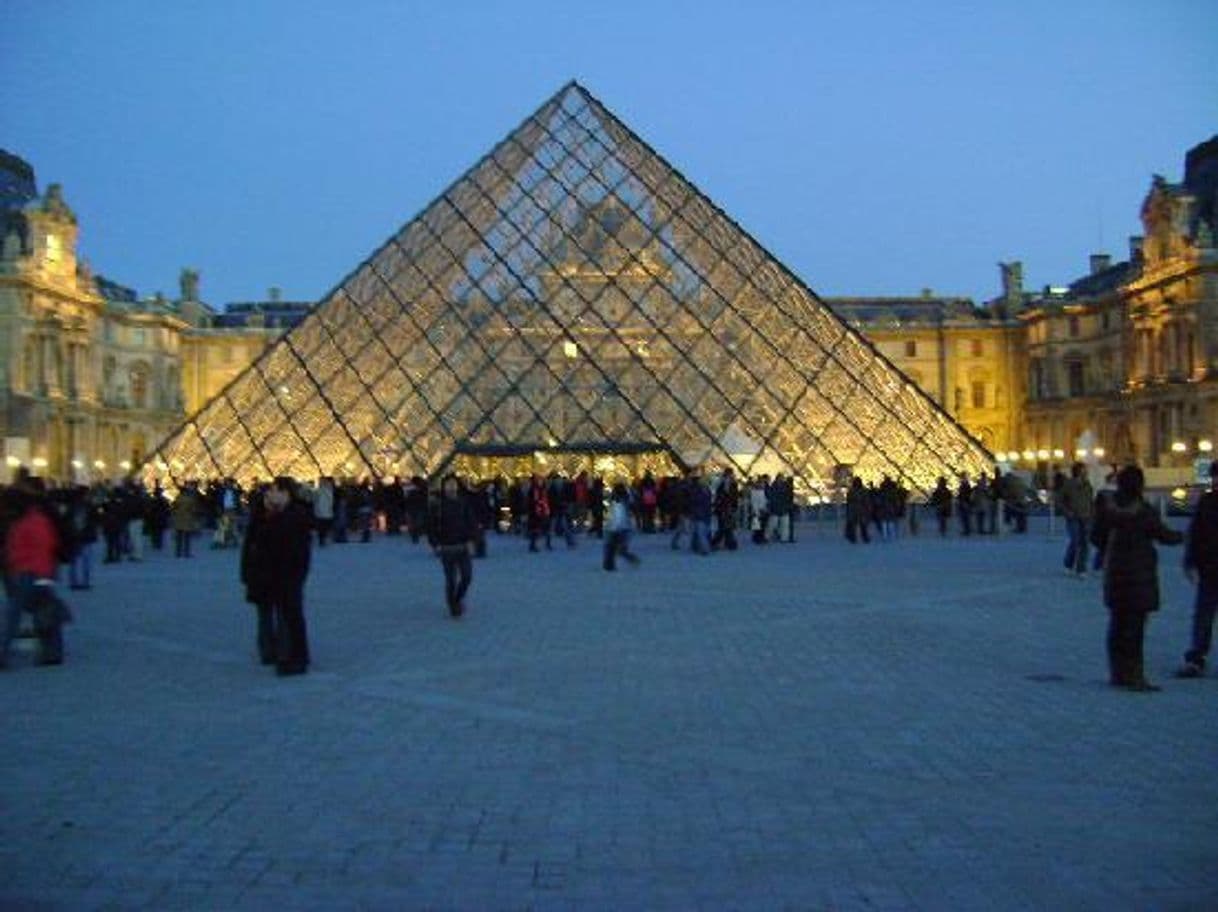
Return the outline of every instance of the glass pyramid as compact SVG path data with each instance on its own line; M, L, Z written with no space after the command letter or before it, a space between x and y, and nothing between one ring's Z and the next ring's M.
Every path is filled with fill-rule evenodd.
M186 479L344 476L435 475L462 453L666 450L679 463L733 465L738 472L789 473L806 493L825 493L848 469L869 479L888 474L915 490L928 491L938 475L977 474L993 464L983 447L815 296L813 292L578 83L566 85L335 287L305 319L160 444L143 468L144 477L173 487Z

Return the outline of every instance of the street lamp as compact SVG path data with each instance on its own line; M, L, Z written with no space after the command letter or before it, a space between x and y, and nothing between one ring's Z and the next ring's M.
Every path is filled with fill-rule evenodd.
M1053 450L1053 458L1059 460L1064 459L1065 453L1063 449L1058 448Z
M1210 453L1213 449L1213 443L1208 439L1203 439L1198 442L1197 447L1200 452L1205 453Z
M1031 450L1024 450L1021 455L1023 460L1029 462L1033 461L1036 457L1036 453Z
M1092 452L1097 459L1102 459L1106 455L1106 451L1101 447L1095 447Z
M1173 453L1182 454L1186 452L1188 448L1185 442L1177 440L1171 444L1171 450Z

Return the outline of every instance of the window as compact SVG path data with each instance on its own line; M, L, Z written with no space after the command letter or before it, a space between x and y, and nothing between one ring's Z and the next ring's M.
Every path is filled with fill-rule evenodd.
M913 358L917 357L917 340L906 340L904 345L905 353L905 357L909 358Z
M1068 320L1068 333L1071 338L1077 338L1080 333L1080 322L1078 316L1070 316Z
M132 406L139 409L146 408L148 387L148 372L146 367L140 365L133 368L130 373L130 382Z
M137 328L132 330L132 344L137 347L143 347L146 340L146 331L142 328Z
M971 355L974 357L982 357L984 354L984 345L982 340L978 339L973 339L971 342Z
M1085 373L1083 361L1074 360L1067 363L1068 393L1072 398L1085 395L1084 380Z
M976 409L982 409L986 407L986 388L987 384L983 381L973 381L971 384L971 397L972 407Z
M46 237L46 259L48 263L59 264L63 258L63 251L62 240L57 234L49 233Z

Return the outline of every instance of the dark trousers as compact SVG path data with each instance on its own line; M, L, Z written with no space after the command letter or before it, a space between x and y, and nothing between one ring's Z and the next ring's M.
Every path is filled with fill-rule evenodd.
M637 564L640 559L629 550L629 531L610 531L605 538L603 564L604 569L611 571L616 569L615 560L618 554L632 564Z
M1088 548L1087 529L1087 521L1079 518L1067 518L1066 523L1069 542L1063 560L1063 564L1066 569L1080 574L1084 573L1087 567L1087 552Z
M263 664L274 664L276 660L276 648L277 638L274 605L269 602L255 604L257 615L257 647L260 659Z
M938 519L939 533L941 537L946 537L948 533L948 528L950 516L940 513L937 517Z
M452 616L460 616L464 609L463 600L472 581L472 564L468 547L464 545L458 546L443 546L439 551L444 573L446 602Z
M325 546L333 528L334 522L332 518L319 518L315 520L318 539L318 546L323 547Z
M529 529L529 551L537 551L537 540L539 536L544 535L547 550L552 548L551 539L550 526L548 521L540 520L544 526L540 528L531 523Z
M306 624L303 611L303 583L278 587L272 596L276 642L275 657L279 671L300 673L308 667L310 660Z
M1204 667L1212 642L1212 634L1215 616L1218 611L1218 578L1209 578L1201 576L1197 590L1192 621L1191 645L1185 656L1187 662Z
M960 510L958 514L961 528L961 533L966 536L970 535L972 530L971 523L971 512L966 508Z
M1111 683L1118 685L1135 685L1144 681L1143 658L1143 645L1147 613L1141 610L1109 610L1110 618L1106 643L1109 663Z
M191 544L192 532L179 530L175 532L175 557L191 557Z
M710 543L711 550L717 550L721 545L727 549L732 551L736 550L738 546L734 528L720 523L712 537Z
M857 543L859 537L861 536L863 542L867 543L871 542L868 530L868 521L865 519L848 519L846 525L845 537L852 543Z

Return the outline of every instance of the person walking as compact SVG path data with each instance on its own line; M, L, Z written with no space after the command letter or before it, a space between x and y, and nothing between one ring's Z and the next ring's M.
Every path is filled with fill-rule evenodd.
M973 489L966 475L961 474L956 494L956 507L961 529L961 534L966 537L970 535L972 530L972 503Z
M1127 466L1118 472L1116 493L1096 519L1092 539L1105 545L1103 597L1110 616L1106 641L1111 685L1143 693L1161 689L1146 679L1143 661L1143 643L1148 615L1159 609L1157 558L1154 544L1179 545L1185 536L1165 526L1157 511L1143 499L1144 477L1142 470L1135 466Z
M1092 512L1095 496L1083 463L1077 461L1072 468L1070 478L1065 481L1060 491L1060 501L1069 540L1063 559L1063 564L1067 572L1081 578L1086 575L1087 563L1088 529L1092 519Z
M687 483L687 493L689 516L692 532L692 551L700 555L708 555L710 551L710 525L713 513L713 499L710 489L703 481L697 468L691 471Z
M68 512L66 518L74 539L69 568L70 588L74 590L86 590L91 588L91 575L93 552L98 536L99 516L90 498L89 490L86 486L80 485L73 488L68 501Z
M443 567L446 603L451 617L460 618L466 609L464 599L472 580L471 550L477 535L476 519L471 508L469 498L455 475L449 474L442 479L440 494L431 507L428 524L428 540Z
M172 506L172 523L175 534L175 558L191 558L191 540L201 527L201 516L202 506L196 484L188 481L178 494Z
M317 536L318 547L325 547L334 525L335 491L333 478L329 476L321 476L313 498L312 508Z
M539 536L544 535L547 550L551 550L550 517L551 513L548 493L546 483L534 472L527 490L525 502L527 528L530 552L538 552L537 541Z
M860 477L855 476L852 480L846 495L846 521L845 536L851 544L856 544L861 536L863 543L870 543L870 536L868 531L871 509L871 498L867 488Z
M725 468L716 488L713 500L713 510L717 527L710 543L711 550L717 550L721 544L729 551L736 551L738 546L735 534L739 504L739 490L731 467Z
M33 616L35 630L39 640L39 653L36 662L40 665L57 665L63 663L62 604L54 594L52 586L57 569L61 541L41 491L21 488L10 491L11 505L17 517L8 528L4 543L5 570L9 596L4 627L0 634L0 667L7 666L9 645L16 634L22 614L28 613Z
M619 555L636 567L641 560L629 550L629 543L632 527L629 505L630 496L626 485L619 482L613 486L609 515L606 525L606 535L604 548L603 567L607 572L616 570L615 559Z
M1189 526L1184 557L1184 568L1189 581L1197 586L1192 616L1190 645L1184 656L1184 663L1175 675L1182 678L1196 678L1204 675L1211 645L1215 615L1218 610L1218 489L1218 460L1210 463L1209 471L1211 488L1201 496Z
M947 536L952 511L953 497L944 476L940 476L937 480L937 484L930 497L930 503L934 508L938 523L939 532L942 539Z

